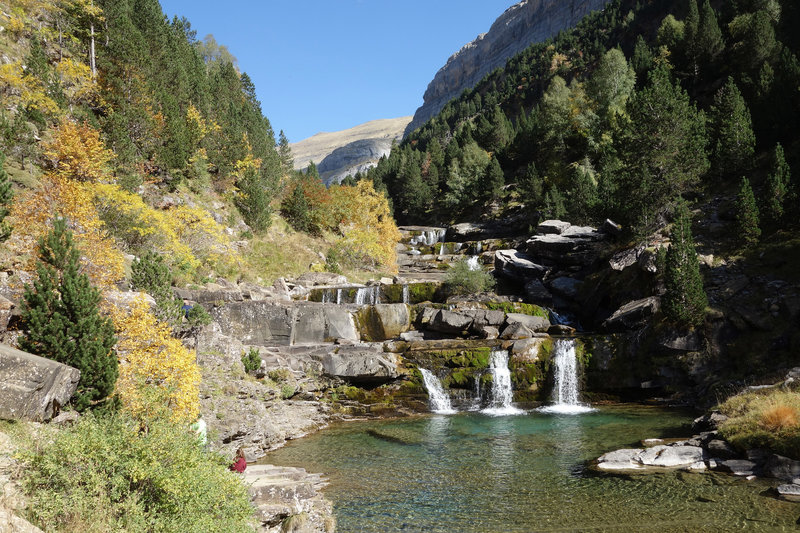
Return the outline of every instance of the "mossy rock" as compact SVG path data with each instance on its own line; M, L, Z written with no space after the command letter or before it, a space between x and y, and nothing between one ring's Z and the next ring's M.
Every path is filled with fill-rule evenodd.
M547 310L537 305L518 302L487 302L485 305L487 309L494 310L499 310L507 313L518 313L545 318L549 319L549 314Z
M428 301L433 302L439 299L440 285L436 283L412 283L408 285L409 299L409 303L416 304Z

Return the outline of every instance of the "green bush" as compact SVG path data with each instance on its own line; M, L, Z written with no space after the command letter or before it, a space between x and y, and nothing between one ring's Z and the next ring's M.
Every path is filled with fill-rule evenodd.
M281 388L281 398L284 399L288 399L292 397L296 392L296 388L293 386L289 384L284 384Z
M245 371L248 373L254 372L260 368L262 361L258 349L254 348L250 348L249 352L243 354L241 360L243 364Z
M195 436L183 426L164 421L151 422L145 432L137 422L126 416L100 417L90 415L82 418L73 426L57 434L54 440L24 454L23 486L29 496L28 519L49 531L72 531L97 532L116 531L139 532L184 532L189 531L222 532L252 531L252 510L246 487L241 478L227 470L227 459L198 445Z
M485 292L493 290L495 286L495 281L492 275L481 269L475 270L471 270L467 260L462 260L453 265L447 272L443 285L443 289L447 295L465 295Z

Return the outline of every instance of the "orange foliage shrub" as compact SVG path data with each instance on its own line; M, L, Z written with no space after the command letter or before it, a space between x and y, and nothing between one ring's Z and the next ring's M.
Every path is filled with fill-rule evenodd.
M781 404L778 404L766 410L761 414L760 425L765 429L772 431L779 431L785 429L797 427L799 422L798 417L798 412L794 407Z

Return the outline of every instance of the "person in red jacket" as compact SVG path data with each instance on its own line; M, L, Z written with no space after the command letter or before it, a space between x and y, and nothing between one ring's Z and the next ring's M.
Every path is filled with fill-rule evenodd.
M234 460L233 464L228 468L231 470L242 474L245 470L247 465L246 463L244 450L240 447L237 451Z

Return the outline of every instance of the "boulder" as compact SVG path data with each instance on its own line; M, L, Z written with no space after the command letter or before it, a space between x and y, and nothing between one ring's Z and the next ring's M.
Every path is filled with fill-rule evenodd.
M244 473L244 479L248 487L249 495L256 509L256 517L263 529L273 529L297 531L320 532L332 530L334 521L331 502L325 499L320 491L327 483L319 474L308 474L304 469L291 467L278 467L270 465L249 465ZM296 516L303 517L295 521L291 524L298 527L282 528L281 523L287 519Z
M701 338L696 331L687 332L669 329L660 336L658 341L659 345L665 348L676 351L691 352L699 351L702 346Z
M605 454L598 458L597 463L597 468L601 470L621 471L628 470L638 470L644 468L638 459L643 450L639 449L620 449Z
M793 502L800 502L800 485L792 483L793 484L785 484L777 486L777 490L779 497L785 500Z
M496 326L482 325L477 328L473 328L476 334L482 338L486 339L491 340L499 338L500 334L499 330Z
M582 282L573 278L567 277L558 277L550 282L550 289L554 293L569 299L574 300L578 297Z
M459 335L467 334L474 319L470 316L462 313L446 310L442 310L436 314L428 326L429 329L443 333Z
M557 220L546 220L539 224L536 229L536 232L540 234L562 234L571 227L571 224L568 222Z
M767 460L763 468L763 475L774 478L786 481L791 481L800 476L800 461L790 459L779 455L773 454Z
M534 263L532 258L514 249L507 249L505 250L497 250L495 253L494 264L496 273L503 276L516 281L525 282L531 279L541 279L548 271L547 267Z
M639 256L645 247L641 245L636 247L620 251L614 254L609 260L609 266L613 269L611 270L621 271L637 263Z
M336 350L325 355L322 362L324 372L331 376L338 377L355 384L372 386L389 382L398 377L397 364L390 355L382 353L382 346L375 347L373 346L358 345L354 346L343 346Z
M506 324L510 326L514 324L521 324L528 328L530 331L538 333L546 333L551 325L547 318L519 313L508 313L506 316Z
M718 411L713 411L697 418L693 421L692 428L693 431L713 431L718 429L722 423L728 420L728 417Z
M648 466L671 467L688 467L704 461L706 457L704 450L702 448L694 446L679 445L671 446L660 445L648 448L639 456L638 460L644 465Z
M365 308L359 315L361 318L362 339L374 342L398 338L403 333L409 330L411 326L409 309L406 304L378 304Z
M708 452L712 457L724 459L732 459L738 456L738 452L727 442L720 439L712 439L707 443L706 448Z
M622 226L616 223L609 219L606 219L601 226L598 231L607 234L611 236L617 236L621 235L623 230Z
M749 476L757 474L757 464L752 461L741 459L727 459L729 460L718 461L716 469L722 471L731 473L737 476Z
M531 303L545 305L551 305L553 300L553 296L551 293L539 279L534 279L525 284L524 289L526 300Z
M296 304L295 319L292 325L291 336L291 344L317 344L325 342L331 342L337 339L345 339L355 342L360 341L360 335L356 327L353 316L346 307L333 305Z
M549 327L547 333L550 335L572 336L576 334L576 329L570 326L558 324L554 324Z
M506 340L517 340L530 338L534 336L535 332L522 323L511 323L501 331L499 338Z
M597 232L594 228L588 227L571 226L560 234L549 234L533 236L527 241L525 251L531 256L538 260L542 259L561 266L586 266L592 264L597 256L597 242L605 239L607 235Z
M76 369L58 362L21 351L5 345L0 345L0 418L14 420L46 421L57 415L60 407L66 404L75 392L80 378L80 372Z
M519 361L528 363L538 361L540 350L542 345L550 339L545 334L544 336L540 336L516 340L512 345L510 352L512 360Z
M639 326L647 319L656 313L660 308L660 298L654 296L626 303L615 312L607 320L603 322L603 328L609 331L622 331L628 329L633 329Z

